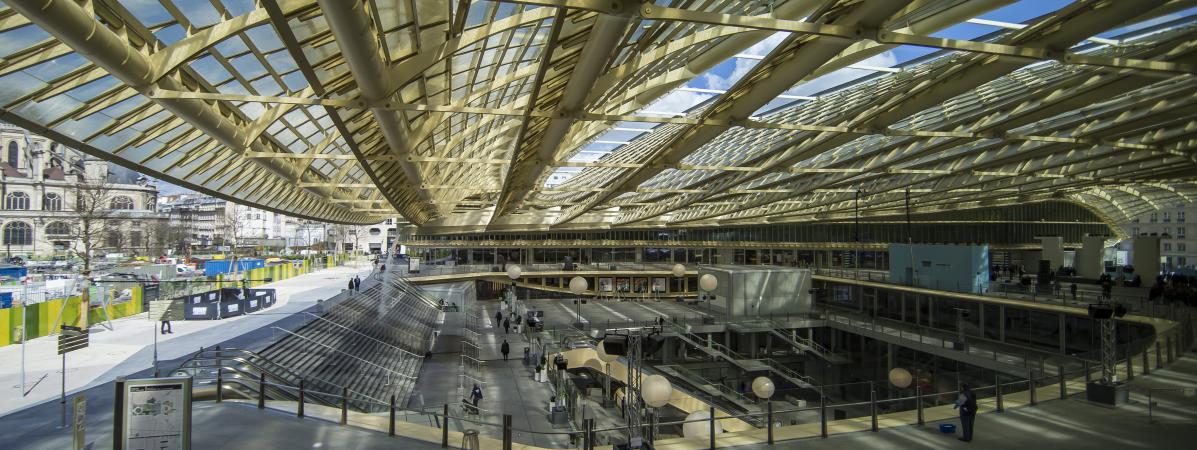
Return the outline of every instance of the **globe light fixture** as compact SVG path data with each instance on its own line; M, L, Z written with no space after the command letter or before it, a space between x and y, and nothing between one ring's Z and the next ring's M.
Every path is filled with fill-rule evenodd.
M761 376L754 379L751 386L752 387L752 391L759 399L769 399L775 393L775 386L771 379L765 376Z
M672 396L672 387L669 381L664 377L660 375L650 375L644 379L641 385L641 396L647 406L657 408L667 405Z
M707 410L701 410L688 414L683 425L683 436L687 438L710 438L710 433L708 421L712 418ZM720 421L716 421L716 435L723 432Z
M899 367L889 370L888 378L891 384L898 388L903 389L907 388L912 384L913 378L911 373L906 369Z
M685 275L686 269L683 264L678 263L673 266L671 272L674 277L682 277Z
M584 293L588 288L588 283L586 279L580 276L576 276L570 280L569 287L571 292L579 295Z
M703 274L699 279L699 287L704 291L708 292L712 291L716 289L718 285L718 280L714 275L710 274Z
M508 277L513 280L519 279L522 274L522 268L518 265L508 265L506 272Z

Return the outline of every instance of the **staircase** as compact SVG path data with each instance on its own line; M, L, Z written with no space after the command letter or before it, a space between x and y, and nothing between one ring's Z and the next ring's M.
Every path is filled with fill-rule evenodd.
M722 384L707 379L681 365L657 365L652 368L663 374L674 381L675 388L679 386L687 385L692 387L712 400L718 398L723 400L721 407L726 406L734 406L743 413L760 413L761 409L754 400L741 393Z
M385 410L390 397L395 396L398 405L405 405L414 388L425 353L430 348L432 335L441 314L436 302L402 278L391 274L380 274L381 282L331 307L322 315L313 315L310 322L294 331L275 328L283 337L260 353L262 358L289 370L277 376L287 384L297 385L300 380L319 379L331 385L351 389L350 406L361 411L376 412Z
M687 328L680 325L674 324L669 327L678 337L688 344L697 348L709 356L725 360L746 372L755 372L768 371L798 387L807 388L814 388L816 384L813 379L788 368L783 364L770 358L754 359L743 356L723 345L689 332Z
M812 339L797 334L792 330L788 333L781 331L783 330L775 327L768 330L770 334L796 349L804 353L812 354L826 361L836 364L845 364L851 362L851 358L847 355L842 353L833 353Z

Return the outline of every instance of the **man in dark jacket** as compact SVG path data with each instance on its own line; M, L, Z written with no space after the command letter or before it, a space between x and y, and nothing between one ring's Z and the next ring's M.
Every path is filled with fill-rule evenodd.
M511 325L510 318L509 316L508 318L504 319L503 324L503 326L505 330L505 334L509 333Z
M483 397L482 391L478 384L474 384L473 388L470 395L472 402L473 406L477 407L479 402Z
M352 277L348 282L348 287L349 295L352 296L355 290L354 288L355 286L354 280Z
M503 318L503 316L501 310L500 311L496 311L495 318L495 325L497 326L501 325Z
M955 404L954 408L959 409L962 433L961 441L970 442L972 438L975 418L977 410L977 405L976 394L972 391L968 385L963 385L959 396Z
M501 346L500 350L503 356L503 360L506 361L508 360L508 356L510 349L509 343L505 339L501 345Z
M356 276L355 276L353 280L353 288L355 292L356 293L360 293L360 286L361 282L360 277Z

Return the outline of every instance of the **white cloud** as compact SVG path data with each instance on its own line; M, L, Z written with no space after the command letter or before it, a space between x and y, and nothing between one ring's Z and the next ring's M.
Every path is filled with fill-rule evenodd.
M718 89L725 90L729 88L737 81L748 73L759 62L758 60L742 58L734 58L734 68L731 74L726 77L710 72L703 74L700 78L709 89ZM774 49L784 40L788 33L778 32L755 44L742 52L743 54L761 56L766 55Z

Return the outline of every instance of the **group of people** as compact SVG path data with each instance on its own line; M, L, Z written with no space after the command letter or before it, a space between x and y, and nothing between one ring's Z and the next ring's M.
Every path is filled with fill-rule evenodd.
M348 284L348 289L351 295L355 295L360 292L360 288L361 282L360 277L356 276L349 279Z
M512 326L511 316L510 314L505 318L501 310L496 312L495 319L496 326L501 325L504 329L504 334L509 334ZM519 327L523 321L522 315L514 315L515 320L514 324L516 327L518 333Z

